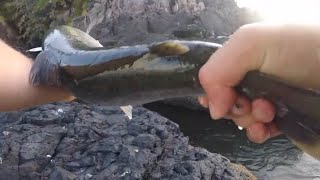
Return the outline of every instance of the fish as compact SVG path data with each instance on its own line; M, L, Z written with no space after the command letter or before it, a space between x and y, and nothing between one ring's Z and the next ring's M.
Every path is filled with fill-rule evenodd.
M222 45L217 43L201 41L169 40L147 44L106 48L90 35L76 28L69 26L58 26L48 32L42 44L43 51L38 54L32 66L29 77L30 83L34 86L51 86L68 88L76 98L84 102L108 106L140 105L165 99L189 96L199 96L205 93L198 78L199 70ZM252 100L258 98L264 98L272 102L276 108L276 115L274 121L279 129L299 148L316 159L320 160L320 109L320 93L316 90L297 87L274 76L257 71L249 71L242 80L235 88L237 92Z

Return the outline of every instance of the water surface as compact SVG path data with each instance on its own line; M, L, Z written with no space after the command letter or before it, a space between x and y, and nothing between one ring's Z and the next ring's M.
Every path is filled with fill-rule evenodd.
M212 120L207 112L190 110L182 107L172 106L160 103L152 103L144 106L147 108L155 111L175 122L180 125L181 131L190 138L190 143L194 146L198 146L203 147L212 152L221 154L227 157L233 162L244 165L248 169L259 179L274 180L272 179L291 180L299 179L308 180L320 180L320 161L314 159L297 148L284 136L280 136L269 140L262 144L256 144L249 141L246 136L245 131L242 131L237 128L232 121L225 120L217 121Z

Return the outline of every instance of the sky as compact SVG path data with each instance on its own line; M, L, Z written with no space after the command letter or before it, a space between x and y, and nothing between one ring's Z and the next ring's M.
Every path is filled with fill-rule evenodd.
M263 17L266 22L277 23L301 23L316 24L320 24L320 0L235 0L239 7L248 7L253 9L257 11Z

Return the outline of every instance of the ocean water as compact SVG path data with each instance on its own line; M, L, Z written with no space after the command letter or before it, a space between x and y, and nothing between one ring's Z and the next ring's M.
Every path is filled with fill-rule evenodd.
M181 131L190 138L190 143L194 146L198 146L203 147L212 152L221 154L227 157L233 162L244 165L249 170L260 180L272 180L276 179L285 180L320 180L320 161L316 160L310 156L304 153L294 145L284 136L280 136L269 140L262 144L256 144L249 141L246 136L245 131L241 131L230 121L226 120L212 121L207 112L195 111L181 107L171 106L159 103L152 103L145 106L147 108L157 112L180 125Z

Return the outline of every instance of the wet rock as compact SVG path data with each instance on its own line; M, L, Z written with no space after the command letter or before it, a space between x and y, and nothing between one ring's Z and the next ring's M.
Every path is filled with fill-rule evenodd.
M209 179L213 178L218 179L234 178L239 179L254 179L251 173L237 170L228 159L218 154L211 153L204 149L191 146L188 139L180 131L178 125L157 114L140 107L135 107L132 120L127 119L120 108L83 105L74 102L69 103L54 103L20 111L12 115L8 113L1 113L1 131L9 131L8 135L0 134L1 163L0 168L1 179L122 179Z

